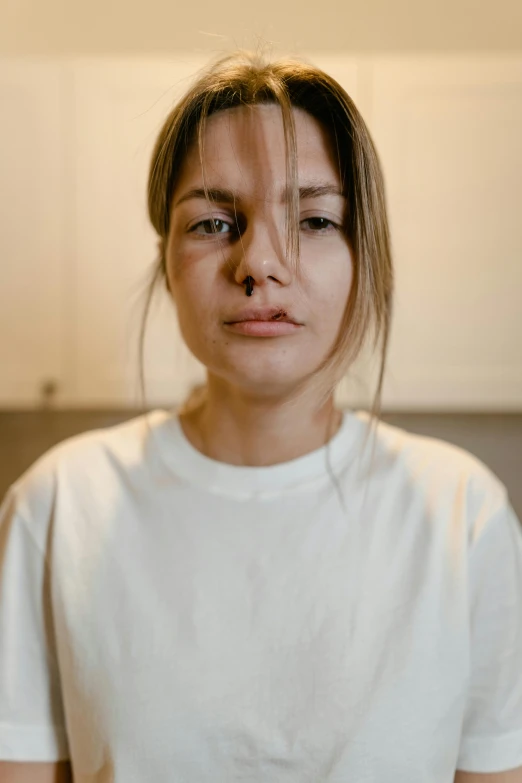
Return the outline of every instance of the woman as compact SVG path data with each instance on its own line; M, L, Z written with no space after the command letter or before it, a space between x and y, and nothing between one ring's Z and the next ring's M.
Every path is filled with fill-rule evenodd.
M383 424L374 415L335 409L332 392L369 337L382 338L381 371L373 414L379 406L392 301L392 274L382 174L370 136L353 102L333 79L310 65L288 61L270 64L242 52L220 61L202 76L167 118L154 150L149 179L149 213L159 237L160 257L154 281L163 280L175 304L184 341L208 371L203 393L179 411L155 411L118 426L72 438L49 452L10 488L2 508L2 582L0 660L0 780L50 781L73 772L75 783L282 781L365 781L430 782L480 781L520 781L522 763L522 536L503 484L478 460L456 447ZM371 422L375 424L372 453L366 450Z

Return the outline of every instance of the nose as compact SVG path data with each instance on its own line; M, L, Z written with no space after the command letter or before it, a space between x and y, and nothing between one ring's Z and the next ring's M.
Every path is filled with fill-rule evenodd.
M242 287L249 277L252 286L259 288L272 285L279 286L287 286L291 281L292 275L285 252L285 237L276 228L263 221L256 225L250 224L243 233L240 241L236 241L233 253L237 255L234 276L235 282Z

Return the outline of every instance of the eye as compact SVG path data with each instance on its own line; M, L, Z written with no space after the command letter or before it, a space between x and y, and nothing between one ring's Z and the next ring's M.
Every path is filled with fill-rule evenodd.
M190 232L192 232L201 235L223 234L230 233L231 229L231 224L219 218L213 218L201 221L191 227Z
M336 223L326 218L317 216L319 217L311 217L301 221L301 225L305 225L306 228L314 233L323 233L328 232L332 230L336 230L340 227ZM308 224L307 226L304 224Z

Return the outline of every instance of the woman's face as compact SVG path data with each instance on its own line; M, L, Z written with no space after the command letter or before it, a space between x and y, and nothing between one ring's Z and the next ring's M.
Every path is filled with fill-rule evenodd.
M303 110L293 109L297 133L301 277L297 278L285 256L286 238L286 215L285 198L286 172L284 134L280 108L272 104L252 107L240 107L216 113L208 119L204 141L204 173L196 144L187 153L173 197L170 230L166 247L167 283L176 305L181 332L191 352L216 378L259 396L283 395L305 384L328 355L336 340L352 282L352 259L349 244L341 228L344 223L346 204L328 136L320 124ZM276 322L233 325L248 309L279 309L296 323ZM204 185L213 193L214 203L210 206L201 191ZM245 278L253 277L253 296L246 296Z

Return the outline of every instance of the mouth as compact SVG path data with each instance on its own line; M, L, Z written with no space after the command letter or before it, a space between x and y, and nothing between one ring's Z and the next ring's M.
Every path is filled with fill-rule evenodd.
M293 334L304 326L296 320L286 307L279 306L272 307L246 308L233 314L224 323L224 327L229 331L252 337L273 337Z
M229 319L225 321L225 325L230 325L249 322L263 323L285 323L297 326L301 325L289 312L286 308L280 307L266 307L264 308L248 308L236 313Z
M258 337L273 337L292 334L301 329L302 325L291 321L277 320L245 320L237 322L225 323L224 327L228 330L239 334Z

